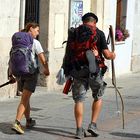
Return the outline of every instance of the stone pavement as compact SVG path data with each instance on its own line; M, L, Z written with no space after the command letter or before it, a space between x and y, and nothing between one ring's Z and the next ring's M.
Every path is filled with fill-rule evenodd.
M71 97L71 93L67 95L62 94L62 91L52 92L46 92L46 88L41 87L37 87L36 91L31 98L31 102L32 110L31 114L36 121L37 121L37 125L31 130L27 129L25 130L25 134L21 135L15 134L11 129L11 125L15 119L16 109L19 102L20 97L13 98L6 101L0 102L0 140L32 140L30 139L37 140L70 140L74 139L75 131L75 122L73 112L73 101ZM118 114L116 104L116 100L115 91L111 83L111 79L104 79L108 82L108 87L106 90L104 97L103 109L98 120L98 127L100 134L100 136L96 138L91 136L87 133L85 140L91 140L95 139L100 140L140 140L140 94L140 86L139 88L140 80L140 73L134 73L128 74L117 78L117 85L123 97L124 102L125 106L125 129L122 129L122 117L121 119L122 113ZM86 129L90 121L91 111L90 109L92 100L91 95L89 90L85 103L85 109L83 125ZM118 96L119 109L121 113L121 104L120 99ZM22 124L25 125L25 119L23 119Z

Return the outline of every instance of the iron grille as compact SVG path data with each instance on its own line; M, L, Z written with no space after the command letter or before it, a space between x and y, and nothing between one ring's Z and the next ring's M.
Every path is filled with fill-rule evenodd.
M26 0L25 13L25 24L29 22L34 22L39 23L39 0Z

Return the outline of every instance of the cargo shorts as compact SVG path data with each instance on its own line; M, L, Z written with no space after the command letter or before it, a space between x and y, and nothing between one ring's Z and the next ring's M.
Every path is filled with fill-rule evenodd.
M72 92L73 100L76 102L81 102L85 100L85 98L88 88L87 89L87 85L88 83L88 87L91 89L92 93L92 98L93 96L94 100L98 100L103 97L104 91L105 89L107 84L103 81L103 77L99 74L95 76L89 76L89 78L88 78L83 81L76 79L74 79L72 87ZM86 85L84 81L87 81L87 83Z

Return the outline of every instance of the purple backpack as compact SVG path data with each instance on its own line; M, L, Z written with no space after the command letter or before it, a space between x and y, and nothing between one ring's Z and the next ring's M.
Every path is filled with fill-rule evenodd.
M25 32L16 32L12 37L12 47L10 52L10 56L9 65L13 75L18 76L30 74L33 74L35 71L35 69L33 61L31 55L32 52L33 38L29 33Z

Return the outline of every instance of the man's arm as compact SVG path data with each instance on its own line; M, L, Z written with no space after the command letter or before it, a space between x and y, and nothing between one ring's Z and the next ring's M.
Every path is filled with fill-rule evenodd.
M38 54L38 59L39 57L40 61L42 64L44 68L44 74L47 76L50 74L48 64L48 62L47 62L43 52Z
M109 49L104 49L103 52L102 52L105 58L110 60L115 59L116 55L113 51L112 53Z
M104 32L98 29L97 30L98 35L99 33L100 43L102 44L100 44L102 52L102 54L103 54L105 58L110 60L115 59L116 56L114 52L111 52L108 48L105 36Z

